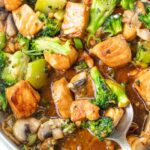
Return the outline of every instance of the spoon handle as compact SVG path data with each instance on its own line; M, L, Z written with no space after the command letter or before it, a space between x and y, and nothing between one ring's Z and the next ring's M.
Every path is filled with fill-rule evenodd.
M116 141L120 146L122 150L131 150L131 147L128 142L126 138L127 137L121 137L118 139L116 139Z

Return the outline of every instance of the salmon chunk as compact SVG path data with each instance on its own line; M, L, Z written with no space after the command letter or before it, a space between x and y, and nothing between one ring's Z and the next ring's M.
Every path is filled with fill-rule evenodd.
M35 13L28 5L25 4L23 5L17 9L12 12L15 23L17 27L17 28L22 35L27 36L31 36L35 34L42 28L44 24L39 20L37 15Z
M27 81L23 81L23 80L11 87L7 88L6 89L6 97L11 108L13 112L16 117L17 118L21 118L28 117L33 114L36 110L38 106L39 100L40 102L40 97L39 93L34 90Z
M125 65L131 61L131 51L129 46L125 39L122 35L117 35L119 36L112 37L102 42L101 42L95 46L95 47L90 50L90 53L94 54L96 56L102 60L105 64L111 67L116 67Z
M78 55L77 51L71 46L70 47L71 51L70 52L68 55L54 54L49 53L51 52L46 51L44 52L44 56L45 60L49 63L50 66L57 70L65 71L65 70L69 69L76 60Z
M77 100L73 102L70 109L71 115L71 120L74 122L81 121L86 119L91 120L96 120L100 117L99 112L100 108L95 105L91 103L87 100Z
M150 68L146 69L145 69L138 74L135 80L134 85L135 88L143 99L148 106L150 107Z
M10 11L17 9L23 2L23 0L4 0L4 4L6 9Z
M62 26L63 34L69 37L80 37L80 38L82 37L84 32L86 28L88 23L89 13L89 9L86 5L77 3L69 2L68 2L66 7L66 11L64 16L64 20Z
M54 82L53 86L52 87L53 95L52 93L54 101L54 102L60 115L64 118L70 118L70 107L73 101L72 95L68 87L67 88L68 84L68 83L65 78L63 78L59 80Z

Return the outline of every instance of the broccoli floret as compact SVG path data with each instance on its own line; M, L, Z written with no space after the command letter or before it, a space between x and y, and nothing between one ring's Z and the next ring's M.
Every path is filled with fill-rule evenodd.
M0 50L1 50L5 47L6 41L6 36L4 32L0 32Z
M29 39L25 37L20 34L18 34L16 39L18 46L18 50L24 50L22 51L27 50L29 49L29 47L30 39Z
M51 53L55 53L64 55L68 55L69 54L71 49L70 47L70 43L69 39L65 44L62 45L60 40L57 38L51 39L53 38L46 37L43 37L36 39L32 41L31 45L31 49L33 50L29 51L29 55L41 55L44 53L42 52L46 50L49 51Z
M84 128L88 128L92 133L93 135L97 136L100 140L104 140L104 138L108 137L112 131L113 129L113 120L111 118L107 117L103 117L95 121L86 121L82 123L82 127Z
M5 66L1 73L1 77L4 82L9 85L11 85L22 79L24 79L26 73L27 65L29 61L29 57L22 52L21 51L17 51L17 52L11 55L7 55L8 57L7 56L7 61Z
M123 7L121 8L133 10L134 8L134 6L135 0L121 0L120 5Z
M96 99L92 101L95 104L103 109L107 109L109 107L116 105L117 103L116 98L117 100L117 96L114 94L106 83L104 79L97 68L98 67L93 67L90 71L90 72L92 79L94 82L96 90Z
M40 37L43 36L48 36L52 37L56 35L60 32L61 25L60 21L54 18L48 18L46 21L44 28L38 33L39 38Z
M150 5L148 5L148 7L146 9L146 14L140 14L139 16L139 20L144 23L145 26L150 29Z
M122 31L122 19L121 15L120 15L116 14L118 15L113 15L109 17L106 21L104 29L104 32L109 33L109 36L112 36L116 35Z
M2 51L0 51L0 73L2 71L6 64L7 57L5 53Z
M7 101L5 95L5 88L8 86L2 81L0 81L0 110L6 111L7 105Z
M125 90L121 85L116 82L112 80L106 80L107 85L108 85L114 94L116 94L118 103L118 107L126 107L130 102L125 92Z
M78 62L77 62L74 67L75 71L77 72L81 72L86 69L88 68L88 67L87 63L83 60L82 60Z
M90 21L89 25L87 29L88 32L92 34L95 34L98 28L104 23L107 18L107 17L111 15L117 3L117 0L93 0L90 10Z
M134 64L142 67L146 67L149 66L150 62L150 42L146 41L142 41L144 42L139 42L138 44L136 56L134 59Z
M53 10L59 10L64 8L67 2L67 0L54 0L56 1L52 0L37 0L35 8L35 10L38 10L42 12L46 13Z
M76 127L75 123L72 122L68 119L64 120L64 121L62 125L62 130L64 134L65 135L73 133L76 129Z

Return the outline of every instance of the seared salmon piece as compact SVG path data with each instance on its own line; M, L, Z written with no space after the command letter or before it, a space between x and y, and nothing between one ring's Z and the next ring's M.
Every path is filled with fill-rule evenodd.
M88 23L89 13L89 7L85 6L87 5L77 3L69 2L68 2L66 6L66 11L64 16L64 20L62 26L63 34L69 37L80 37L80 38L82 37L84 32L86 28Z
M26 81L22 80L13 86L8 88L6 88L6 97L11 108L16 118L21 118L28 117L33 114L36 110L38 106L39 100L40 102L40 97L39 93L32 88L30 84Z
M38 17L32 9L26 4L23 5L17 9L12 12L14 20L18 30L22 35L27 36L31 36L35 34L42 28L44 24L40 21Z
M59 80L54 82L52 86L52 93L55 105L56 105L58 112L63 118L70 118L70 107L73 101L73 98L71 93L68 87L68 83L65 78L63 78Z
M95 47L90 50L90 53L94 54L96 56L102 60L105 64L111 67L116 67L125 65L131 61L131 51L129 46L125 39L122 35L117 35L119 36L112 37L102 42L101 42L95 46Z
M87 100L75 100L77 101L73 101L73 102L70 109L71 115L71 120L74 122L80 121L88 119L89 120L96 120L100 117L99 112L100 108L95 105L91 103Z
M49 53L51 52L46 51L44 52L44 56L45 60L49 63L49 65L53 67L54 69L59 70L65 71L65 70L69 69L76 60L78 55L77 51L72 47L71 46L71 50L69 54L68 55L54 54Z
M17 9L20 5L21 7L21 5L23 2L23 0L4 0L4 4L6 9L10 11Z
M145 69L138 74L135 80L134 85L135 88L143 99L148 106L150 107L150 68L146 69Z

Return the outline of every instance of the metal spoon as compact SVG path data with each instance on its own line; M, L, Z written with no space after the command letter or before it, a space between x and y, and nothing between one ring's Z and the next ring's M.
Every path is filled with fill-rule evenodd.
M106 139L114 141L118 143L122 149L123 150L131 150L131 148L126 138L126 135L131 125L133 118L133 108L131 104L127 107L126 107L124 116L123 117L120 122L117 126L113 131L109 137Z

